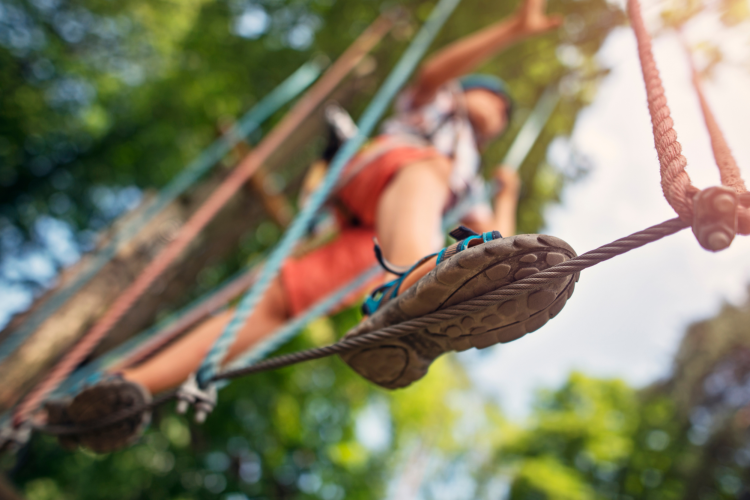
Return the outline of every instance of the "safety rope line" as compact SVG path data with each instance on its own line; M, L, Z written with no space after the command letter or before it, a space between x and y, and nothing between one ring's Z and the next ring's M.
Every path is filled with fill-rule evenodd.
M237 124L205 149L202 153L177 174L158 194L142 212L138 214L113 236L113 240L91 257L91 261L85 270L69 285L58 290L36 311L27 319L0 344L0 363L13 352L54 313L76 294L108 264L128 242L140 232L146 224L195 183L236 145L258 129L262 123L312 84L323 69L323 63L318 60L314 60L303 65L273 90L238 120Z
M741 172L715 116L706 98L701 81L689 48L682 34L678 32L682 44L687 56L692 78L692 82L698 97L705 125L709 135L714 158L719 171L722 185L733 189L739 196L749 192L741 176ZM743 234L750 234L750 209L745 207L738 207L738 233Z
M217 382L290 366L303 362L341 354L378 344L423 330L429 326L484 309L490 304L533 290L554 280L565 278L617 256L676 233L690 226L683 219L675 218L622 238L542 271L457 305L372 332L349 338L345 338L329 345L275 357L246 366L224 371L213 376L208 382ZM178 392L174 390L158 395L152 402L121 410L101 419L75 425L38 425L33 428L40 432L55 435L67 435L84 433L103 428L160 405L175 398Z
M739 194L747 193L747 189L743 180L737 163L731 152L728 144L705 97L698 75L691 63L691 69L693 73L693 83L698 96L705 124L709 133L712 150L716 162L720 172L721 181L722 185L733 188Z
M329 194L336 184L347 163L357 152L371 133L393 99L416 67L439 30L461 0L440 0L433 10L429 17L371 101L359 120L357 133L344 143L332 160L327 173L319 188L312 193L307 203L294 219L271 254L258 279L241 301L236 310L233 318L208 352L197 372L197 378L199 385L204 387L218 372L221 364L239 332L278 273L283 263L298 241L304 236L315 214L325 202Z
M673 122L658 69L656 65L652 49L652 41L642 18L639 0L628 0L627 6L633 30L636 37L640 62L647 95L648 107L651 118L655 145L660 163L661 183L664 196L683 221L691 222L693 217L693 197L699 190L691 184L690 178L685 170L687 161L681 153L682 149L673 126Z
M385 14L380 16L341 56L294 106L290 111L269 133L247 157L242 160L239 164L195 212L179 231L175 239L168 244L118 297L107 311L51 371L46 378L23 399L14 412L13 423L16 427L29 418L44 400L93 349L99 342L131 308L135 303L194 240L202 230L246 182L249 178L287 139L377 43L391 27L393 21L390 15Z
M739 194L747 193L747 189L741 175L737 162L733 156L726 139L706 99L701 82L692 57L685 41L681 36L681 40L686 51L692 78L692 82L699 100L700 105L705 124L709 134L713 154L720 173L722 185L733 188Z
M231 378L284 367L301 362L346 352L417 332L429 326L481 310L501 299L517 296L555 279L564 278L609 259L663 238L688 227L687 223L678 218L670 220L625 237L535 274L460 304L369 333L345 339L331 345L272 358L247 367L225 372L216 376L215 380Z

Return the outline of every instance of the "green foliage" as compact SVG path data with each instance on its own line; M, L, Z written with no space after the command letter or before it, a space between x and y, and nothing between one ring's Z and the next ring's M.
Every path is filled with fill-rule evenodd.
M587 500L596 498L592 489L578 472L567 467L550 457L542 457L538 458L531 458L524 461L515 477L511 493L511 498L542 498L552 500Z
M575 372L559 390L540 392L527 428L513 434L497 450L494 464L510 470L510 498L514 500L541 499L660 499L681 498L684 491L684 454L689 450L684 436L685 426L677 417L674 405L666 398L654 396L643 398L621 381L594 379Z

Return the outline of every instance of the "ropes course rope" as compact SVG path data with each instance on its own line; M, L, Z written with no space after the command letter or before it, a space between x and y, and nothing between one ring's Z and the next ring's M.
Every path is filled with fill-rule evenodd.
M17 349L24 341L73 296L77 293L113 259L118 253L148 222L188 189L222 158L238 143L257 130L263 122L313 83L323 69L323 64L318 60L304 64L266 96L241 118L234 127L210 145L167 184L144 210L114 235L113 240L95 254L85 271L80 274L73 283L55 292L52 296L0 345L0 362Z
M13 422L16 427L28 419L44 400L92 350L187 247L218 212L226 204L268 157L282 145L286 140L360 61L390 28L392 21L389 15L382 15L356 40L295 105L281 121L235 169L196 211L180 230L174 240L156 256L142 272L118 297L107 311L84 336L51 371L46 378L23 399L14 412Z
M247 289L255 278L257 271L251 263L244 269L211 291L200 297L153 326L138 334L120 346L106 353L99 358L72 373L68 379L57 389L56 394L71 394L84 385L92 384L99 380L104 371L115 373L138 364L146 360L196 324L220 309Z
M663 193L668 202L681 218L687 222L693 221L693 196L699 191L691 183L689 176L685 171L687 161L681 153L682 149L673 126L673 122L660 76L653 54L651 38L645 26L641 13L639 0L628 0L627 6L633 30L636 37L639 57L646 89L649 113L651 117L654 140L660 164L661 182Z
M701 82L688 46L680 32L680 39L687 54L693 85L697 94L705 124L709 135L714 159L719 170L722 185L731 188L739 195L747 193L747 188L741 176L741 172L715 116L705 96ZM750 234L750 208L740 207L738 211L738 234Z
M731 152L727 142L707 101L700 82L700 78L691 60L691 65L692 79L699 101L705 124L709 134L713 154L720 173L722 185L733 188L739 194L747 193L747 189L743 180L737 163Z
M271 254L258 279L241 301L237 308L234 316L226 328L214 343L197 372L198 384L203 387L214 377L238 333L253 311L272 281L277 276L282 264L296 244L304 235L315 214L324 203L337 182L347 163L361 147L376 125L397 93L403 86L423 56L439 30L461 0L440 0L401 58L377 92L359 120L357 133L344 143L332 160L327 173L319 188L313 192L304 208L298 213Z
M564 278L612 258L661 239L688 227L688 223L677 217L622 238L540 272L457 305L356 337L342 339L335 343L325 346L275 357L246 366L227 370L214 375L208 382L212 383L290 366L304 362L344 353L414 333L434 324L453 318L464 316L466 313L482 309L489 303L497 303L499 299L513 297L553 280ZM177 390L164 393L156 397L151 403L125 409L101 419L86 423L68 426L58 425L54 426L38 425L33 428L37 431L54 435L67 435L84 433L103 428L165 403L175 398L177 394Z

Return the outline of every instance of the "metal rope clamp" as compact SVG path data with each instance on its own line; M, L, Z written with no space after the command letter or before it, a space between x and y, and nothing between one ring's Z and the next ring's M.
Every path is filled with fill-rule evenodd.
M203 423L208 415L215 408L217 401L217 387L213 384L209 384L204 390L199 386L195 372L189 376L189 377L180 387L177 391L176 396L178 402L176 408L177 413L182 414L186 414L189 406L194 406L194 418L197 424Z
M7 450L9 451L16 452L28 442L30 438L32 430L32 426L27 423L24 423L17 427L9 422L0 427L0 453Z
M693 215L692 230L701 246L706 249L714 252L726 249L730 246L738 230L738 219L739 197L733 189L722 186L715 186L700 191L693 198Z

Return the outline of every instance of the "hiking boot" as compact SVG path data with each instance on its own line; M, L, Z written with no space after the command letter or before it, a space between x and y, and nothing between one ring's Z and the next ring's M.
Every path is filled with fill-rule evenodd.
M463 226L450 234L460 240L437 254L426 257L395 280L377 289L366 301L363 308L368 317L350 331L344 338L352 338L462 303L577 256L575 251L561 239L544 235L520 235L503 239L497 231L479 235ZM480 310L443 321L397 339L385 340L380 344L367 346L341 355L342 359L363 377L383 387L391 389L405 387L424 376L433 360L445 352L466 350L472 348L483 349L496 344L510 342L538 329L561 311L573 291L577 275L548 281L518 295L490 303ZM436 256L435 267L400 294L399 288L405 277ZM393 272L376 247L376 254L388 271Z
M46 404L49 425L76 425L89 424L93 425L118 411L149 403L152 397L145 388L138 384L118 377L100 382L85 389L73 398L51 401ZM121 449L135 442L143 433L151 418L151 411L144 411L108 426L81 434L60 436L59 441L62 446L72 450L79 445L98 453L107 453Z

